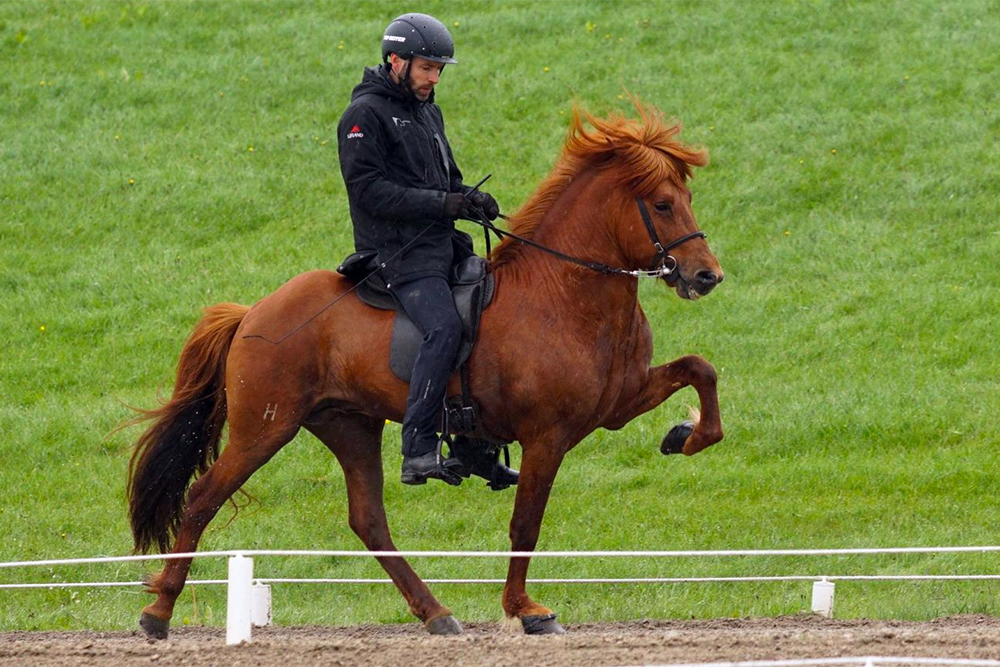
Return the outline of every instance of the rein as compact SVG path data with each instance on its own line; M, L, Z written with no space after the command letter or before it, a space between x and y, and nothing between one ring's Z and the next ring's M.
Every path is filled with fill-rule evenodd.
M643 199L638 197L635 200L650 239L657 253L657 260L653 260L655 268L648 270L633 270L615 267L597 262L593 262L569 255L543 245L532 240L498 228L487 218L481 208L477 207L474 212L479 216L480 220L472 219L470 221L485 228L487 248L489 248L489 231L493 231L500 238L507 236L568 262L576 264L605 275L624 275L636 277L664 278L672 275L678 267L678 261L667 252L694 238L705 238L706 234L699 230L674 240L665 246L660 242ZM501 214L500 218L510 221L508 217Z
M659 240L648 211L643 200L637 197L635 201L657 255L658 267L648 270L633 270L615 267L605 264L586 260L566 254L524 237L498 228L487 217L481 207L473 207L473 212L481 218L468 220L483 227L486 235L486 244L489 249L489 232L493 231L500 238L507 236L566 261L606 275L621 275L635 277L666 278L670 276L677 270L678 262L668 251L694 238L705 238L706 234L701 231L691 233L674 240L665 246ZM276 340L256 334L244 335L243 338L257 338L272 344L279 344L303 328L356 289L406 250L437 222L432 222L392 256L380 263L379 267L360 280L353 286L335 298L310 317ZM467 196L473 192L491 176L488 175L477 184ZM507 216L500 214L501 219L510 220Z

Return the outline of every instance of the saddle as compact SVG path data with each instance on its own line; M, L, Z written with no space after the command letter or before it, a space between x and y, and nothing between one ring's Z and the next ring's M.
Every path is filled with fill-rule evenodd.
M472 398L469 386L467 361L477 338L482 314L493 299L495 288L494 276L487 271L488 263L484 258L473 256L453 266L449 280L455 305L462 325L462 339L453 370L460 370L462 394L446 398L443 411L442 438L438 444L447 443L453 455L458 455L461 467L455 469L456 474L465 477L474 474L487 478L489 488L499 491L517 483L516 470L512 482L509 475L510 456L507 446L511 441L488 432L480 423L478 406ZM336 271L355 282L356 294L362 302L379 309L396 311L392 332L389 364L393 374L408 383L424 335L406 314L382 277L376 251L359 251L347 257ZM500 453L504 455L505 465L499 466Z
M338 272L357 283L356 294L364 303L379 309L396 311L391 341L390 368L395 375L406 382L410 381L414 364L424 335L401 308L395 297L387 287L380 271L376 251L361 251L351 255L337 268ZM484 258L472 256L453 267L449 281L452 288L452 294L462 325L462 339L453 370L460 369L469 358L478 334L481 315L492 300L495 285L493 276L487 270L488 262Z

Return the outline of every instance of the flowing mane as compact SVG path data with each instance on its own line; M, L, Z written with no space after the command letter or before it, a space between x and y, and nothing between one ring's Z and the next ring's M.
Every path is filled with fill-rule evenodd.
M707 151L682 145L676 138L682 128L678 122L667 125L659 111L632 99L641 120L630 119L618 111L603 119L596 118L584 111L583 116L594 130L587 131L579 109L574 108L569 132L558 160L549 175L509 221L509 230L530 239L554 203L574 178L590 168L617 170L618 184L631 190L637 196L648 196L659 182L668 179L682 185L691 175L691 166L705 166L708 162ZM495 266L511 261L525 246L507 237L490 255Z

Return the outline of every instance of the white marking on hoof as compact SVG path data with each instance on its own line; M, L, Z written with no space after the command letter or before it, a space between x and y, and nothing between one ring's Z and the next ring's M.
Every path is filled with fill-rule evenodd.
M501 633L506 634L524 634L523 626L519 617L515 616L511 618L505 615L501 621L500 626Z
M688 406L689 414L689 418L694 424L696 428L700 422L701 416L700 408L699 410L697 407L692 406Z

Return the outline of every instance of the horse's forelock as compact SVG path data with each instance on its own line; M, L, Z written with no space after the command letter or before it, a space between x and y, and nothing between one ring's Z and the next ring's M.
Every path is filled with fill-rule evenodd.
M604 120L584 113L586 120L595 130L588 132L579 113L575 111L571 131L564 150L564 156L570 156L574 162L585 165L591 163L607 168L618 168L620 172L618 180L619 184L631 187L637 196L647 196L664 180L670 180L680 187L692 176L692 166L704 166L708 161L706 151L685 146L677 139L681 128L680 123L666 124L661 112L645 105L633 96L632 101L640 116L639 120L631 119L618 112L613 113Z

